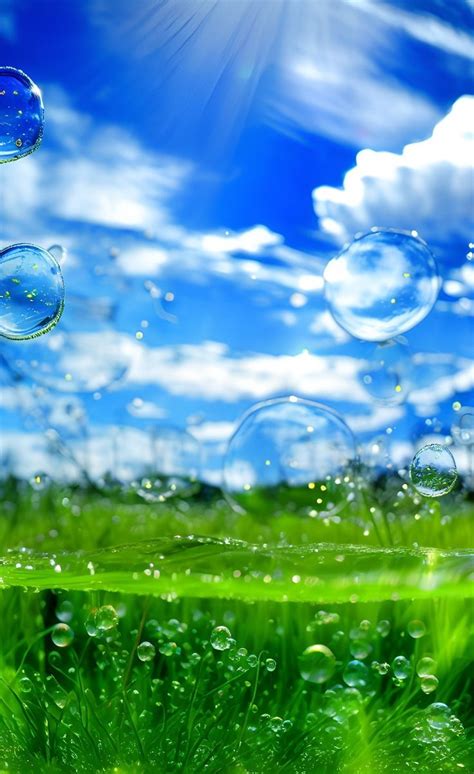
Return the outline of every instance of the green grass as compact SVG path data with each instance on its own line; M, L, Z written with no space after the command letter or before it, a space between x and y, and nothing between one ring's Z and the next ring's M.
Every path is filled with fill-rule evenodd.
M289 515L252 517L234 515L216 493L206 490L198 498L147 506L131 496L50 487L35 493L25 484L11 480L4 483L0 543L0 772L196 772L334 774L474 772L472 656L474 644L472 504L462 492L439 501L422 501L400 486L366 489L336 520ZM334 671L321 685L305 680L301 673L301 653L311 644L325 644L335 655ZM416 669L421 657L433 657L438 687L426 695ZM227 626L232 634L228 650L214 650L210 639L215 626ZM119 615L109 630L97 630L97 609L111 604ZM63 617L75 635L65 648L54 644L55 628ZM346 669L355 658L366 665L362 681L353 687ZM139 660L136 647L145 640L152 643L156 653L149 663ZM396 678L393 661L403 655L408 663L406 679ZM446 717L432 718L435 701L448 705ZM422 637L410 637L411 621L422 621Z

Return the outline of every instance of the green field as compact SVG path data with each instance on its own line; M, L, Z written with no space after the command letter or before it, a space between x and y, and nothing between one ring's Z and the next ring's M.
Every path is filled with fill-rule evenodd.
M283 512L272 517L262 508L256 516L234 514L213 489L205 488L191 499L144 505L135 495L51 486L35 492L28 484L11 479L3 484L3 511L0 523L0 772L281 772L377 774L381 772L474 772L472 695L474 638L472 522L474 504L462 490L439 501L421 500L405 488L371 486L335 518L305 518ZM301 655L311 645L325 646L312 655Z

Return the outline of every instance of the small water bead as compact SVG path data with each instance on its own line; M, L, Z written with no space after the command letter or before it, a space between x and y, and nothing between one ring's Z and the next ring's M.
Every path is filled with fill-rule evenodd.
M254 654L250 654L247 659L247 664L248 662L249 667L254 668L258 665L258 659L257 655Z
M265 401L252 407L243 417L228 446L224 462L223 477L224 492L232 507L239 512L251 512L257 515L282 511L312 515L319 513L335 513L345 506L350 488L352 462L355 458L355 446L352 434L346 424L334 411L320 404L292 396Z
M433 675L428 675L421 678L420 686L422 691L426 694L434 692L437 688L439 684L439 681L437 677Z
M50 331L60 319L64 305L64 283L59 263L45 250L32 244L14 244L0 251L0 335L7 339L18 340L30 339Z
M356 659L362 660L366 658L372 651L372 647L369 641L365 639L357 639L351 641L350 648L350 652L352 656Z
M163 655L167 656L167 657L175 655L179 655L181 653L181 649L176 642L166 642L159 647L159 652Z
M400 680L406 680L410 676L411 670L411 665L408 659L402 655L398 655L400 656L395 657L392 663L392 669L395 676L397 678Z
M391 626L390 621L383 619L377 623L376 629L380 636L384 638L387 637L390 632Z
M410 478L417 491L427 497L438 497L449 493L455 485L458 477L455 461L453 456L448 447L435 443L424 446L415 454L410 467Z
M38 146L42 140L44 121L44 112L41 94L40 90L25 73L12 67L0 67L0 163L16 160L33 152Z
M72 642L74 638L74 632L68 624L64 623L60 623L55 626L52 631L51 638L54 644L58 647L65 647L69 646Z
M156 652L154 645L148 641L143 641L138 645L137 650L137 655L140 661L144 662L148 662L154 659Z
M56 611L56 616L61 622L65 623L69 623L72 619L74 611L73 604L68 600L63 600L59 605Z
M95 613L95 625L99 631L108 631L118 625L118 616L115 608L111 605L105 605L98 608Z
M271 658L267 658L265 662L265 666L267 671L270 672L274 672L276 668L277 664L275 660Z
M414 639L418 639L423 637L426 633L426 627L424 623L420 620L413 620L408 623L407 628L408 634Z
M231 645L230 639L232 639L230 630L225 626L218 626L213 629L211 634L210 641L211 645L214 650L220 651L224 651L229 649Z
M358 688L365 687L369 680L369 669L364 663L358 660L351 660L346 666L343 673L343 681L349 686L353 688Z
M427 707L425 711L425 716L429 726L434 729L443 729L448 728L450 724L451 712L450 708L445 704L441 702L435 702Z
M322 644L315 644L306 648L298 660L300 673L303 679L312 683L321 684L328 681L334 673L336 668L336 659L334 653L326 646Z
M425 656L418 661L416 667L417 676L422 677L431 676L435 674L437 666L436 661L432 658L428 656Z
M386 341L412 328L427 316L436 301L439 289L439 277L436 263L426 243L412 233L388 229L375 229L357 238L338 255L329 261L324 271L325 293L332 315L343 328L357 338L370 341Z
M31 692L33 688L33 683L26 675L19 680L19 689L21 693L26 694L31 693Z

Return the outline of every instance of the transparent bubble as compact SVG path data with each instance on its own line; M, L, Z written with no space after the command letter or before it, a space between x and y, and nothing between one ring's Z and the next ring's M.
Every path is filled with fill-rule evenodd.
M271 658L267 658L265 662L265 666L267 671L270 672L274 672L276 668L277 664L275 660Z
M355 337L370 341L385 341L411 329L428 315L434 305L439 289L439 278L436 263L427 245L412 233L388 229L375 229L357 238L338 255L329 261L324 272L325 294L333 317L346 330Z
M431 676L435 674L437 664L433 658L427 656L422 658L417 662L416 668L417 676L422 677Z
M315 516L319 513L337 513L346 504L351 482L351 470L355 457L353 435L341 417L326 406L291 396L259 403L245 414L229 443L224 462L223 478L225 495L236 511L268 514L281 510L303 513Z
M423 447L415 454L410 467L410 476L413 484L419 493L427 497L438 497L447 494L452 490L456 483L458 475L454 458L448 448L440 444L433 443Z
M178 495L182 496L191 494L196 491L199 480L201 461L201 448L199 443L191 434L184 430L176 427L169 427L157 426L151 429L149 439L151 460L149 470L140 478L137 493L148 502L161 502L165 499Z
M407 628L408 634L414 639L418 639L422 637L426 634L426 627L423 621L417 620L413 620L408 623Z
M213 629L211 635L210 640L212 648L216 650L221 651L227 650L230 648L231 632L227 627L223 626L218 626Z
M144 662L148 662L154 659L156 652L154 645L148 641L143 641L138 645L137 650L137 655L140 661Z
M395 676L400 680L404 680L408 678L411 672L411 665L409 660L402 655L398 655L400 656L395 657L392 663L392 669Z
M369 680L369 669L364 663L358 660L354 660L347 663L343 673L343 680L349 687L358 688L365 687Z
M64 623L60 623L55 626L52 631L51 638L54 644L58 647L65 647L69 646L72 642L74 637L74 632L68 624Z
M439 681L437 677L433 675L427 675L422 678L420 682L420 686L422 691L427 694L434 692L437 688L439 684Z
M99 631L107 631L117 626L118 622L118 616L115 608L111 605L105 605L98 608L95 613L95 625Z
M334 673L336 668L336 658L332 651L324 645L320 644L316 644L308 647L299 658L299 670L301 675L304 680L318 684L321 684L328 681Z
M445 704L441 702L435 702L426 708L425 714L428 725L432 728L437 729L443 729L448 728L450 724L451 712L450 708Z
M64 623L68 623L72 620L74 612L74 608L72 603L68 600L65 600L58 605L56 612L56 616L60 621Z
M61 245L57 244L53 244L48 248L48 252L52 255L61 266L65 263L67 256L67 252L66 248Z
M31 153L38 147L42 139L44 119L44 112L41 94L40 90L26 74L12 67L0 67L0 162L13 161Z
M410 374L410 358L407 346L402 341L393 339L377 345L367 344L370 349L364 356L363 366L359 374L359 378L364 388L374 402L383 405L398 405L405 401L409 393L411 385Z
M64 305L64 282L59 264L47 251L34 245L21 243L9 246L0 252L0 336L14 340L22 340L34 338L50 331L60 319Z
M390 632L391 626L390 621L389 621L385 619L381 619L377 624L376 628L377 632L382 636L380 637L387 637Z
M452 436L456 442L462 445L469 446L474 444L474 409L469 407L464 407L458 415L451 428Z

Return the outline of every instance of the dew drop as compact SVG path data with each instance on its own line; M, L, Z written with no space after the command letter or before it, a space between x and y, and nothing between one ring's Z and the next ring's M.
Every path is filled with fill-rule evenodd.
M398 655L400 656L395 657L392 663L392 667L395 677L400 680L404 680L408 678L411 672L411 665L407 658L402 655Z
M214 650L220 651L224 651L229 649L231 644L230 640L232 639L230 630L225 626L218 626L213 629L211 634L210 641L211 645Z
M68 624L64 623L58 623L54 628L51 635L51 638L54 644L58 647L65 647L69 646L72 642L74 637L74 632Z
M431 676L435 674L437 665L435 660L429 656L425 656L418 661L416 667L417 676L422 677Z
M110 605L105 605L100 607L99 607L95 613L95 626L100 631L107 631L118 625L118 616L114 607Z
M447 705L441 702L435 702L427 707L425 711L426 721L431 728L439 730L447 728L450 724L451 710Z
M154 645L148 641L143 641L138 645L137 650L137 655L140 661L144 662L148 662L154 659L156 652Z
M428 675L421 678L420 686L422 691L426 694L434 692L437 688L439 684L439 681L437 677L433 675Z

